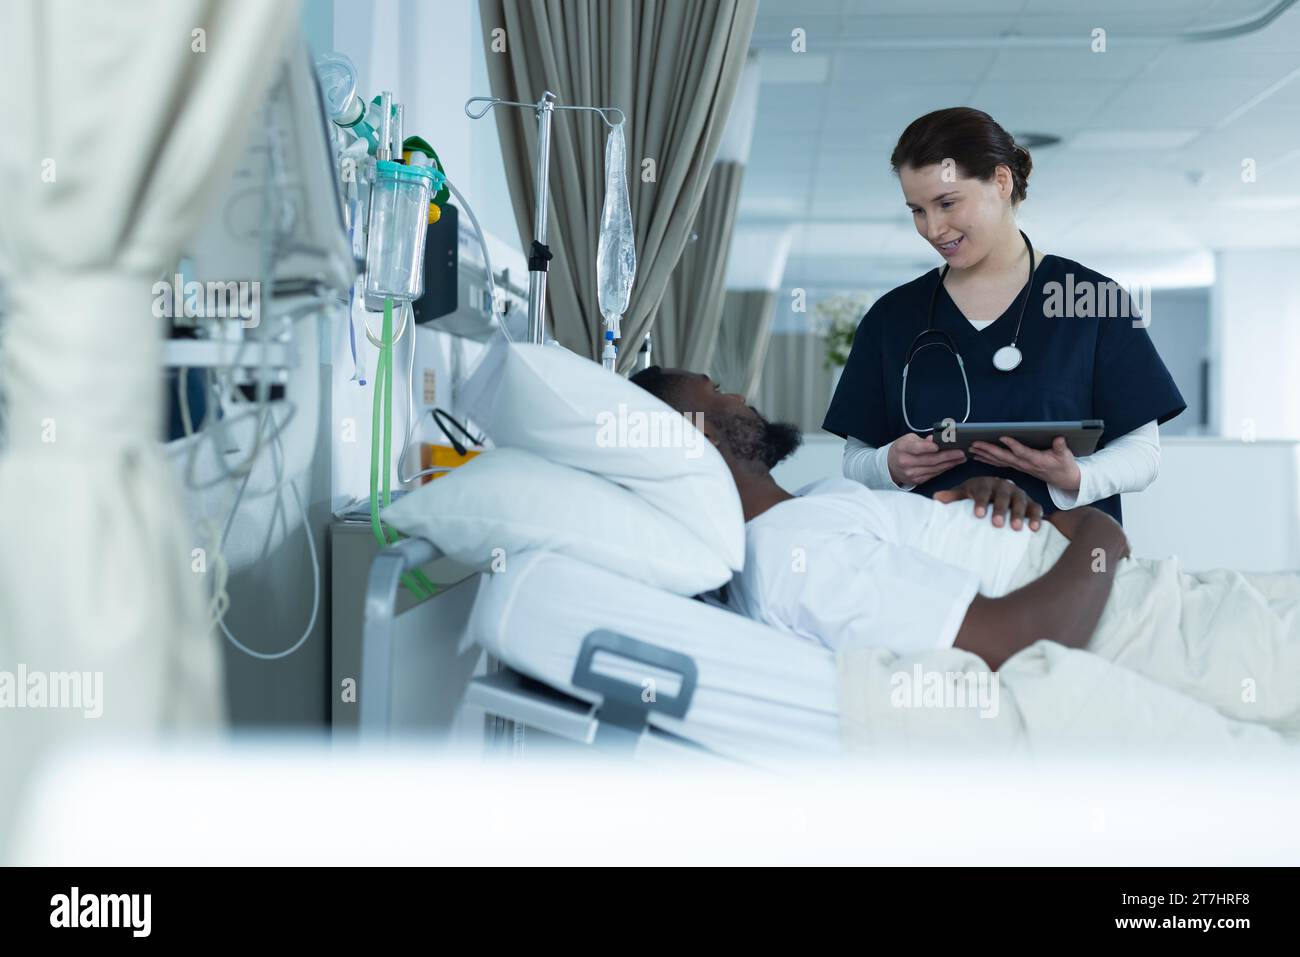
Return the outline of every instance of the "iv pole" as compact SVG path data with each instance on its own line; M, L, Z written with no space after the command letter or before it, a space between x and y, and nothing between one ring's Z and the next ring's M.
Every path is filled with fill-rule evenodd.
M466 115L473 119L479 119L496 106L510 106L534 110L537 120L537 153L535 165L536 196L534 218L534 238L529 253L529 343L540 344L544 343L547 273L552 253L546 245L549 191L549 160L552 118L555 110L591 111L599 114L607 126L613 129L617 124L610 120L608 113L618 114L618 123L623 123L624 115L618 108L562 105L557 104L555 94L547 90L535 104L503 100L497 97L474 97L466 101L464 108ZM487 103L476 113L469 108L476 102Z

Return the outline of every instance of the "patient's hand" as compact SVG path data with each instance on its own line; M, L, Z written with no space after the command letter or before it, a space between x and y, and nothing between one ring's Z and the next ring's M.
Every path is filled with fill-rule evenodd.
M949 503L967 499L973 500L975 504L974 512L977 517L983 517L986 508L991 506L993 525L1002 526L1009 509L1011 528L1019 530L1027 518L1031 530L1039 530L1044 510L1011 480L982 476L969 479L954 488L937 492L933 495L933 499L942 503Z

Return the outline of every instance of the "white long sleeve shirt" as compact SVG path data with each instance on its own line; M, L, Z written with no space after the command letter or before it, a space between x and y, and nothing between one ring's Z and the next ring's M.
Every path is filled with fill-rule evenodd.
M1148 487L1158 474L1160 461L1158 424L1152 420L1088 456L1076 458L1080 473L1080 485L1077 492L1070 492L1049 484L1048 489L1054 503L1060 510L1085 506L1118 493L1138 492ZM888 457L892 442L880 447L872 447L850 436L846 440L842 466L844 476L874 489L911 491L916 485L900 485L894 482L888 468Z

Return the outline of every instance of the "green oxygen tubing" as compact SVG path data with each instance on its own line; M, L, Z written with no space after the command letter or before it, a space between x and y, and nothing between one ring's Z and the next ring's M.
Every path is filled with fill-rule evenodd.
M400 534L384 526L379 517L379 508L391 505L391 484L392 414L393 346L392 313L393 301L391 297L386 297L377 365L373 383L372 439L370 485L370 512L372 529L379 546L386 547L400 540ZM417 599L430 598L440 590L418 569L402 574L402 582Z

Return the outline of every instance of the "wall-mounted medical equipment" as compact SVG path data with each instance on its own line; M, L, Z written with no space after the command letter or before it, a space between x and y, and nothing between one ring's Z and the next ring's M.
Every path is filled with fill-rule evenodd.
M635 274L634 237L627 191L625 146L622 129L625 117L621 110L611 107L559 105L553 92L545 91L536 103L509 102L497 97L472 97L464 106L467 116L477 120L495 107L506 106L530 109L535 113L538 133L535 178L534 238L529 251L529 343L544 343L547 273L552 253L546 244L549 194L549 161L552 118L555 110L587 111L598 114L609 129L606 147L606 194L602 213L597 265L600 304L607 332L614 331L614 338L620 337L619 319L626 308ZM486 104L476 112L470 106L476 103ZM605 336L607 348L612 346L610 337Z
M528 334L528 291L516 277L522 277L523 269L500 269L491 274L473 227L454 204L443 206L443 218L428 227L425 255L425 294L412 304L416 323L467 340L486 343L502 335L513 341L524 341Z
M459 242L460 220L458 208L449 203L441 205L436 220L431 216L426 229L423 265L425 280L423 294L412 303L414 319L419 326L455 312L458 307Z
M395 342L405 334L409 312L405 304L420 302L426 290L426 247L431 232L447 214L459 218L446 207L453 195L471 226L481 252L490 308L486 331L475 326L475 337L511 333L498 318L490 257L479 223L465 197L450 180L434 148L419 135L405 135L403 106L384 90L366 105L357 88L356 72L347 56L332 52L317 60L316 66L326 110L342 139L337 149L340 172L341 204L355 256L364 259L364 282L357 291L367 311L379 314L388 298L400 306ZM429 321L458 308L450 304L446 283L437 290L440 303L416 310L416 321ZM442 234L441 251L460 248L459 224L453 223L451 235ZM367 323L364 333L376 347L381 343ZM363 386L366 380L359 370L354 378Z
M332 135L322 111L322 97L306 46L300 44L289 52L258 114L259 118L209 216L166 281L155 286L155 311L167 317L171 334L164 346L164 363L174 371L181 436L165 447L184 483L212 584L209 610L213 623L239 651L263 660L287 657L301 647L313 632L323 602L316 544L297 482L308 470L316 446L319 399L318 320L344 304L357 272L338 202ZM303 632L272 652L253 649L232 632L225 615L232 601L227 589L230 574L263 560L288 535L294 506L305 531L313 578L311 611Z
M479 324L487 333L510 334L498 317L498 302L486 242L472 209L450 181L433 147L419 136L406 136L403 105L385 90L362 108L354 69L345 56L330 53L316 63L326 110L336 129L340 206L344 210L354 255L364 255L364 277L351 291L349 335L358 385L373 387L371 427L370 518L376 540L386 547L399 537L379 520L379 511L392 502L394 347L410 331L407 398L409 425L397 459L398 481L407 482L445 471L443 466L432 465L408 476L401 471L416 432L411 397L415 350L415 319L432 320L457 311L457 263L431 272L445 282L417 316L415 304L423 302L426 290L426 247L430 231L442 225L447 197L454 195L470 223L481 248L487 288L488 322ZM358 349L358 318L363 334L378 350L373 376L364 375ZM439 232L439 246L459 251L458 215L448 208L447 232ZM410 591L425 598L437 590L418 570L403 578Z
M404 161L402 107L383 94L377 95L367 104L358 92L355 66L347 56L338 52L332 52L316 60L316 71L327 112L332 122L366 144L366 153L379 160L390 160L396 157Z

